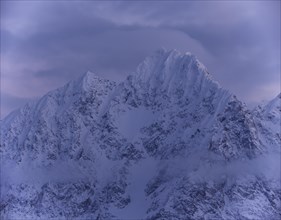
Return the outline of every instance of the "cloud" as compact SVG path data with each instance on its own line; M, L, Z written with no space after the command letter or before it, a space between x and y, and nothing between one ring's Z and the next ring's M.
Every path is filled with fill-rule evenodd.
M195 54L205 64L216 80L244 100L249 102L274 97L280 81L280 10L280 2L161 2L66 2L33 2L6 1L1 3L1 68L2 92L14 97L29 98L42 95L48 91L62 85L68 81L89 70L93 71L104 77L119 81L134 71L137 65L148 55L160 47L171 49L175 48L183 52L189 51Z

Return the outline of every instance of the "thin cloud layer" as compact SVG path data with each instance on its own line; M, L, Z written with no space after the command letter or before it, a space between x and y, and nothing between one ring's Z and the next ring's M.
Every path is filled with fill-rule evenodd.
M219 1L205 2L188 1L184 2L149 2L145 1L131 2L92 2L84 1L80 2L48 1L43 2L29 1L6 1L1 3L1 108L3 116L26 101L43 94L59 86L89 70L96 72L100 76L118 81L122 80L125 76L133 72L138 63L158 48L177 49L183 52L189 51L195 54L207 67L216 80L236 94L243 100L250 103L273 98L280 90L280 1L250 2L223 2Z

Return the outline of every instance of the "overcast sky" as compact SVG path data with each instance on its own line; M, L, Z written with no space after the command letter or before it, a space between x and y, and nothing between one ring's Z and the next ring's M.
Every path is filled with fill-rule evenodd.
M121 2L59 1L1 1L1 111L2 117L28 101L62 85L89 70L103 77L118 81L134 71L137 65L146 57L162 46L167 49L176 49L182 52L192 52L198 57L217 81L247 103L251 104L275 97L280 91L280 1L153 1Z

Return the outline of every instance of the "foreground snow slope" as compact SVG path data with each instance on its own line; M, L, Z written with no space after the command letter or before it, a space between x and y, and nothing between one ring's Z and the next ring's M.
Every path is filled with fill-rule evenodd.
M251 111L233 95L219 86L212 78L203 65L190 53L182 54L176 51L159 50L140 64L134 73L123 82L119 84L101 78L90 72L60 88L47 94L37 102L31 103L7 116L1 123L1 216L6 219L170 219L280 219L280 201L281 197L280 176L280 95L267 105Z

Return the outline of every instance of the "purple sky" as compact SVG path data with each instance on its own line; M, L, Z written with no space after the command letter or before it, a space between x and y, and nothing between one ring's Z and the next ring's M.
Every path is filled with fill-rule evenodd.
M28 101L62 85L89 70L94 72L103 77L119 81L132 72L145 57L160 47L194 53L205 65L213 76L221 85L237 95L242 100L250 104L275 97L280 91L280 1L179 1L175 2L163 1L112 2L68 1L1 1L1 111L2 117Z

